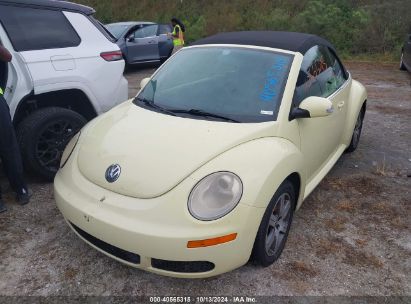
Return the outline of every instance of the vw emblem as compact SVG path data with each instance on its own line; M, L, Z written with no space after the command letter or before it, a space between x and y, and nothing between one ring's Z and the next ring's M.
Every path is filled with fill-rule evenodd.
M105 175L106 180L110 183L115 183L113 182L117 181L120 176L121 172L121 168L120 165L116 164L113 164L107 168Z

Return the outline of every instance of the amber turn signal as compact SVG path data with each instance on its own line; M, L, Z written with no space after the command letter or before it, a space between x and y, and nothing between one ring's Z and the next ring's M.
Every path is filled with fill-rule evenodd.
M195 248L212 246L220 244L229 242L235 240L237 236L237 233L232 233L234 234L231 234L215 238L200 240L189 241L187 244L187 248Z

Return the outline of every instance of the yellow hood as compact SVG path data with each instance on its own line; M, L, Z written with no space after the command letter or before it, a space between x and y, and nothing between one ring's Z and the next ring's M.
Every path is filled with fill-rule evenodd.
M222 153L242 143L258 138L275 135L277 128L275 122L258 123L234 123L210 121L176 117L147 110L128 102L98 118L83 134L79 149L78 164L81 173L92 182L106 189L125 195L138 198L151 198L159 196L169 191L200 167ZM117 181L110 183L106 180L105 174L108 167L114 164L121 165L121 174ZM258 157L258 155L245 155L245 157Z

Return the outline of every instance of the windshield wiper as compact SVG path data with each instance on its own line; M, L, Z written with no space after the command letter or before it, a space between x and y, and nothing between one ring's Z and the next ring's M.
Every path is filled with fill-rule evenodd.
M174 112L164 108L156 104L151 100L145 99L147 98L136 97L137 100L140 101L147 106L160 111L161 112L174 116L176 116L176 114Z
M207 117L211 117L227 121L236 122L234 123L239 123L239 121L232 119L228 117L212 113L207 112L202 110L196 109L184 110L180 110L176 109L178 110L169 110L175 113L190 114L196 116Z

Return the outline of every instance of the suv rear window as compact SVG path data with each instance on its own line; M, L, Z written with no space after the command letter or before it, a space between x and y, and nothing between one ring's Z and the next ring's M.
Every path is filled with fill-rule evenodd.
M101 22L96 19L91 15L89 15L88 18L96 27L108 40L114 43L118 40L117 39Z
M11 6L1 6L0 13L0 20L4 27L16 51L26 51L61 48L78 46L81 40L75 30L61 11Z

